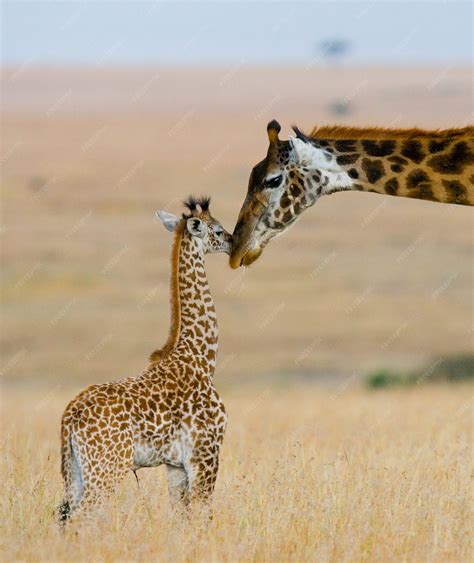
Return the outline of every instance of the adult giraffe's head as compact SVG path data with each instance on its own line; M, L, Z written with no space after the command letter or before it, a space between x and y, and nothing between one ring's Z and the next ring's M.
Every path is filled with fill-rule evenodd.
M315 151L308 138L295 127L295 136L284 142L277 137L281 129L279 122L272 120L267 127L269 146L266 158L257 164L252 170L249 181L247 195L242 206L233 234L233 248L230 259L230 267L248 266L258 258L269 241L292 225L306 208L314 204L321 194L324 186L329 183L329 175L340 184L342 190L349 177L337 166L332 165L333 155L323 149Z
M266 126L270 143L266 158L254 167L251 174L246 198L241 209L233 235L233 247L229 262L232 268L250 264L258 258L269 241L292 225L304 210L314 204L321 196L344 190L355 190L462 205L474 205L474 127L468 126L463 128L439 130L364 128L337 126L324 126L315 128L309 137L294 127L295 136L284 142L277 138L281 127L275 120Z

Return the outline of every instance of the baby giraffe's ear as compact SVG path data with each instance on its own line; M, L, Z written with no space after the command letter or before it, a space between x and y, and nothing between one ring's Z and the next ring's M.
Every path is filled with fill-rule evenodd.
M192 217L187 220L187 228L190 234L194 236L203 237L204 235L205 228L204 223L201 219Z
M168 213L164 211L158 210L155 214L157 218L161 221L164 226L168 231L173 232L178 224L179 222L179 218L172 214Z

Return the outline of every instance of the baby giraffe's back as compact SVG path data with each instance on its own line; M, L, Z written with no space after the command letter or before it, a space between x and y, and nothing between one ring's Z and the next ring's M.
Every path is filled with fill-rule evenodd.
M153 356L161 358L138 377L87 387L67 406L62 421L62 472L65 483L65 496L59 514L63 521L79 509L85 509L112 490L128 471L165 464L168 468L169 489L173 500L188 502L193 498L208 499L212 493L217 475L219 452L225 430L227 418L223 404L213 384L218 340L217 321L204 267L204 256L207 252L230 251L231 237L209 213L207 199L200 202L190 200L188 206L191 213L180 220L162 212L159 216L167 228L175 232L172 266L172 299L173 323L167 345Z

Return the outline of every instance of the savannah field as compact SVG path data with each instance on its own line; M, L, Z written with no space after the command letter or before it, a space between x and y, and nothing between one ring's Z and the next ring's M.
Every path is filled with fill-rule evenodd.
M170 519L164 468L139 470L139 487L132 473L93 528L71 530L64 537L54 524L53 512L61 497L57 423L69 395L65 393L41 396L34 390L17 390L7 394L3 413L9 424L4 434L1 516L3 523L3 561L154 561L444 561L468 561L472 559L469 473L472 453L471 388L435 386L371 394L361 390L326 389L298 384L291 387L244 389L225 392L230 422L222 454L221 469L215 494L214 519L209 525Z
M150 352L165 340L168 330L168 283L171 236L153 219L156 208L178 213L183 199L191 193L213 196L212 212L231 231L244 197L250 168L266 154L266 122L277 117L288 136L292 123L307 131L318 123L430 127L462 126L472 121L472 81L469 67L405 68L247 68L243 63L221 69L149 68L39 69L27 64L2 70L1 222L2 260L2 396L2 559L6 561L120 560L251 561L469 561L472 557L472 490L472 385L429 381L441 359L472 351L472 209L361 193L341 193L320 200L287 234L271 243L254 267L231 271L222 255L210 256L207 263L221 331L216 384L230 412L211 524L182 522L169 514L164 469L139 471L139 487L132 473L92 529L86 527L61 535L54 523L54 510L63 492L59 471L59 420L66 403L85 385L140 373ZM420 373L419 384L375 391L363 385L368 372L385 369Z

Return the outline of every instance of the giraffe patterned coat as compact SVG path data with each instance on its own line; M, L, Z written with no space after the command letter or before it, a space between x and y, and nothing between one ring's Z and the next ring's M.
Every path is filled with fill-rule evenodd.
M258 258L269 241L290 227L306 209L314 205L320 197L340 191L354 190L461 205L474 205L474 127L430 131L415 129L359 128L339 126L315 128L308 137L295 127L295 136L286 141L279 140L280 124L274 120L267 125L269 146L266 158L257 164L251 172L247 192L233 234L233 248L230 259L230 267L248 266Z
M218 330L215 308L210 292L204 265L204 255L209 252L231 252L231 237L210 214L208 198L197 201L191 198L187 203L190 213L180 219L160 211L159 217L167 229L175 232L171 263L172 325L168 341L162 349L153 354L150 366L138 377L87 387L67 407L62 418L61 437L61 469L65 485L64 498L59 510L60 521L66 521L72 514L86 510L105 497L129 471L166 464L168 472L169 489L172 500L187 504L193 499L208 500L213 492L219 463L219 455L227 420L226 411L213 383L218 345Z

